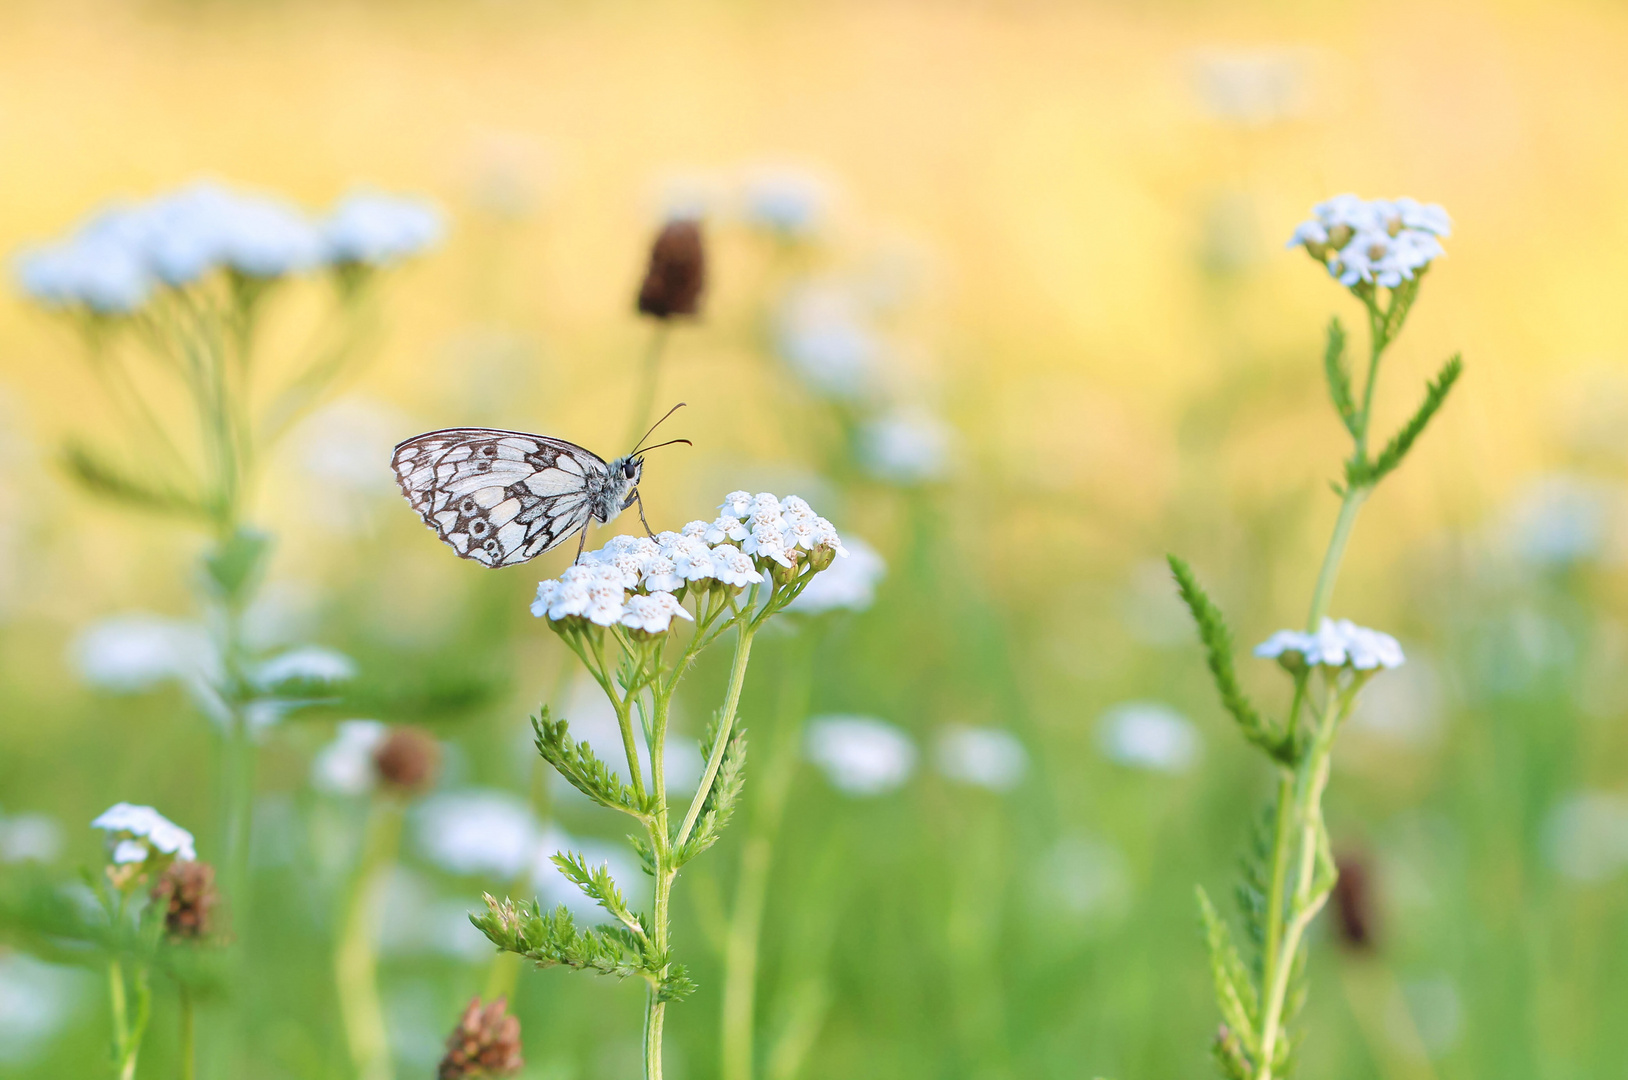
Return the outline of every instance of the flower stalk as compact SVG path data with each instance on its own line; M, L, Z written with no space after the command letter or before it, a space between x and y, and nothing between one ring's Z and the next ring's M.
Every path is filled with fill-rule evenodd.
M554 580L541 583L533 613L546 618L605 694L617 718L626 768L625 780L570 734L568 723L543 710L533 723L538 751L567 781L602 806L636 819L642 832L632 842L653 882L648 914L633 909L607 866L590 867L580 855L563 851L552 859L566 877L611 917L609 924L580 930L566 906L545 914L536 903L486 898L489 911L471 919L498 947L538 963L645 980L644 1069L646 1080L660 1080L667 1005L694 991L684 966L673 958L671 908L673 887L683 867L717 842L743 790L746 741L737 721L754 639L765 623L798 597L817 574L846 552L834 528L799 499L736 492L725 500L723 516L653 538L617 537ZM665 767L672 705L679 684L707 646L733 631L735 645L727 689L702 742L706 768L681 817L675 815ZM686 643L676 648L675 620L694 623Z
M1305 933L1328 900L1338 878L1322 807L1336 734L1355 704L1358 693L1376 671L1403 663L1401 648L1389 636L1327 617L1340 570L1362 506L1380 481L1399 465L1444 401L1462 368L1456 355L1445 364L1412 417L1375 455L1369 449L1377 378L1385 353L1400 332L1448 226L1445 212L1407 200L1367 202L1344 196L1318 206L1315 217L1297 229L1290 246L1303 246L1365 306L1370 332L1367 369L1360 397L1355 394L1345 358L1345 335L1337 319L1328 328L1323 364L1331 402L1353 443L1341 483L1333 485L1342 502L1316 581L1304 632L1281 631L1255 650L1257 656L1275 658L1293 681L1292 703L1282 724L1261 715L1245 696L1233 671L1231 635L1222 616L1184 561L1170 557L1181 595L1192 613L1223 703L1247 741L1265 753L1277 774L1276 794L1266 817L1263 865L1249 865L1240 897L1259 955L1247 966L1231 941L1231 932L1201 887L1197 892L1223 1024L1211 1049L1226 1080L1283 1080L1294 1067L1289 1028L1304 997Z

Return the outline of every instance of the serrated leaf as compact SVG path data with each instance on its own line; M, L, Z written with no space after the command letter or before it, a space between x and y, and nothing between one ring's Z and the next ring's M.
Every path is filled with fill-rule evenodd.
M1350 370L1345 358L1346 337L1342 326L1337 318L1331 320L1327 330L1324 357L1324 369L1331 400L1344 425L1354 438L1359 433L1359 419L1352 389Z
M1233 717L1244 737L1279 762L1293 765L1296 754L1293 744L1255 710L1238 683L1233 663L1233 643L1231 634L1219 609L1208 597L1188 564L1171 554L1168 561L1177 583L1179 592L1193 617L1206 653L1206 660L1224 707Z
M1446 362L1434 380L1428 383L1424 400L1414 414L1390 440L1371 464L1364 465L1359 483L1369 486L1376 484L1399 466L1415 442L1444 403L1450 391L1462 373L1461 356L1455 355Z
M1244 1052L1252 1059L1260 1053L1255 1031L1259 1020L1259 995L1251 977L1238 955L1225 922L1219 916L1204 889L1199 886L1196 890L1206 939L1217 1001L1227 1025L1240 1042Z
M87 444L72 441L64 447L62 460L65 470L90 492L123 504L152 512L190 518L209 518L209 511L196 497L166 482L136 477L114 465Z
M731 817L744 788L744 768L747 749L745 728L737 727L724 751L717 773L704 801L693 832L686 842L673 851L673 865L679 868L715 844ZM715 729L710 738L716 739Z
M645 821L649 815L630 787L596 756L589 745L572 739L566 719L551 721L548 707L544 706L537 717L532 718L536 747L540 755L575 788L600 805L626 813Z

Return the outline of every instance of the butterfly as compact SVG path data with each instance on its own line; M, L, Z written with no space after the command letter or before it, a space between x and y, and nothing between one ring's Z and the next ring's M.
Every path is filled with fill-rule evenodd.
M493 568L524 564L580 532L578 554L580 558L590 521L608 522L637 502L644 523L639 487L647 448L607 461L581 446L552 437L492 428L452 428L433 431L405 440L394 448L391 465L403 494L425 523L460 556Z

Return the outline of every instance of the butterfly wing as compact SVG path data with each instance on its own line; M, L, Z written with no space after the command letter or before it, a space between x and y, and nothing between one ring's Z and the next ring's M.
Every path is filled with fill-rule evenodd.
M404 496L431 529L460 556L493 568L520 564L541 554L587 526L591 513L590 492L602 486L609 468L599 456L563 440L499 429L461 428L430 432L407 440L395 448L391 464Z

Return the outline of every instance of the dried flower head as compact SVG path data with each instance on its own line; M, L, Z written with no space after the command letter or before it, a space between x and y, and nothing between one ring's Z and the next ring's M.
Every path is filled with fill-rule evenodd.
M170 865L156 881L151 893L154 904L163 906L165 933L171 941L196 940L209 937L214 929L213 912L219 902L219 895L214 883L215 873L212 865L198 861L178 861Z
M668 223L659 232L652 246L648 268L637 298L638 312L663 320L679 316L693 316L698 313L700 298L705 285L705 252L699 223L692 220L676 220Z
M438 1080L470 1080L515 1075L522 1067L519 1020L506 1012L506 999L500 997L483 1008L478 997L472 999L447 1041L447 1051L439 1065Z
M439 745L433 737L419 728L405 726L396 728L374 751L373 760L379 779L386 789L405 795L417 794L433 785L438 769L440 757Z
M1340 941L1353 951L1366 952L1375 949L1375 905L1372 876L1368 859L1358 853L1346 852L1336 857L1338 875L1332 896L1336 927Z

